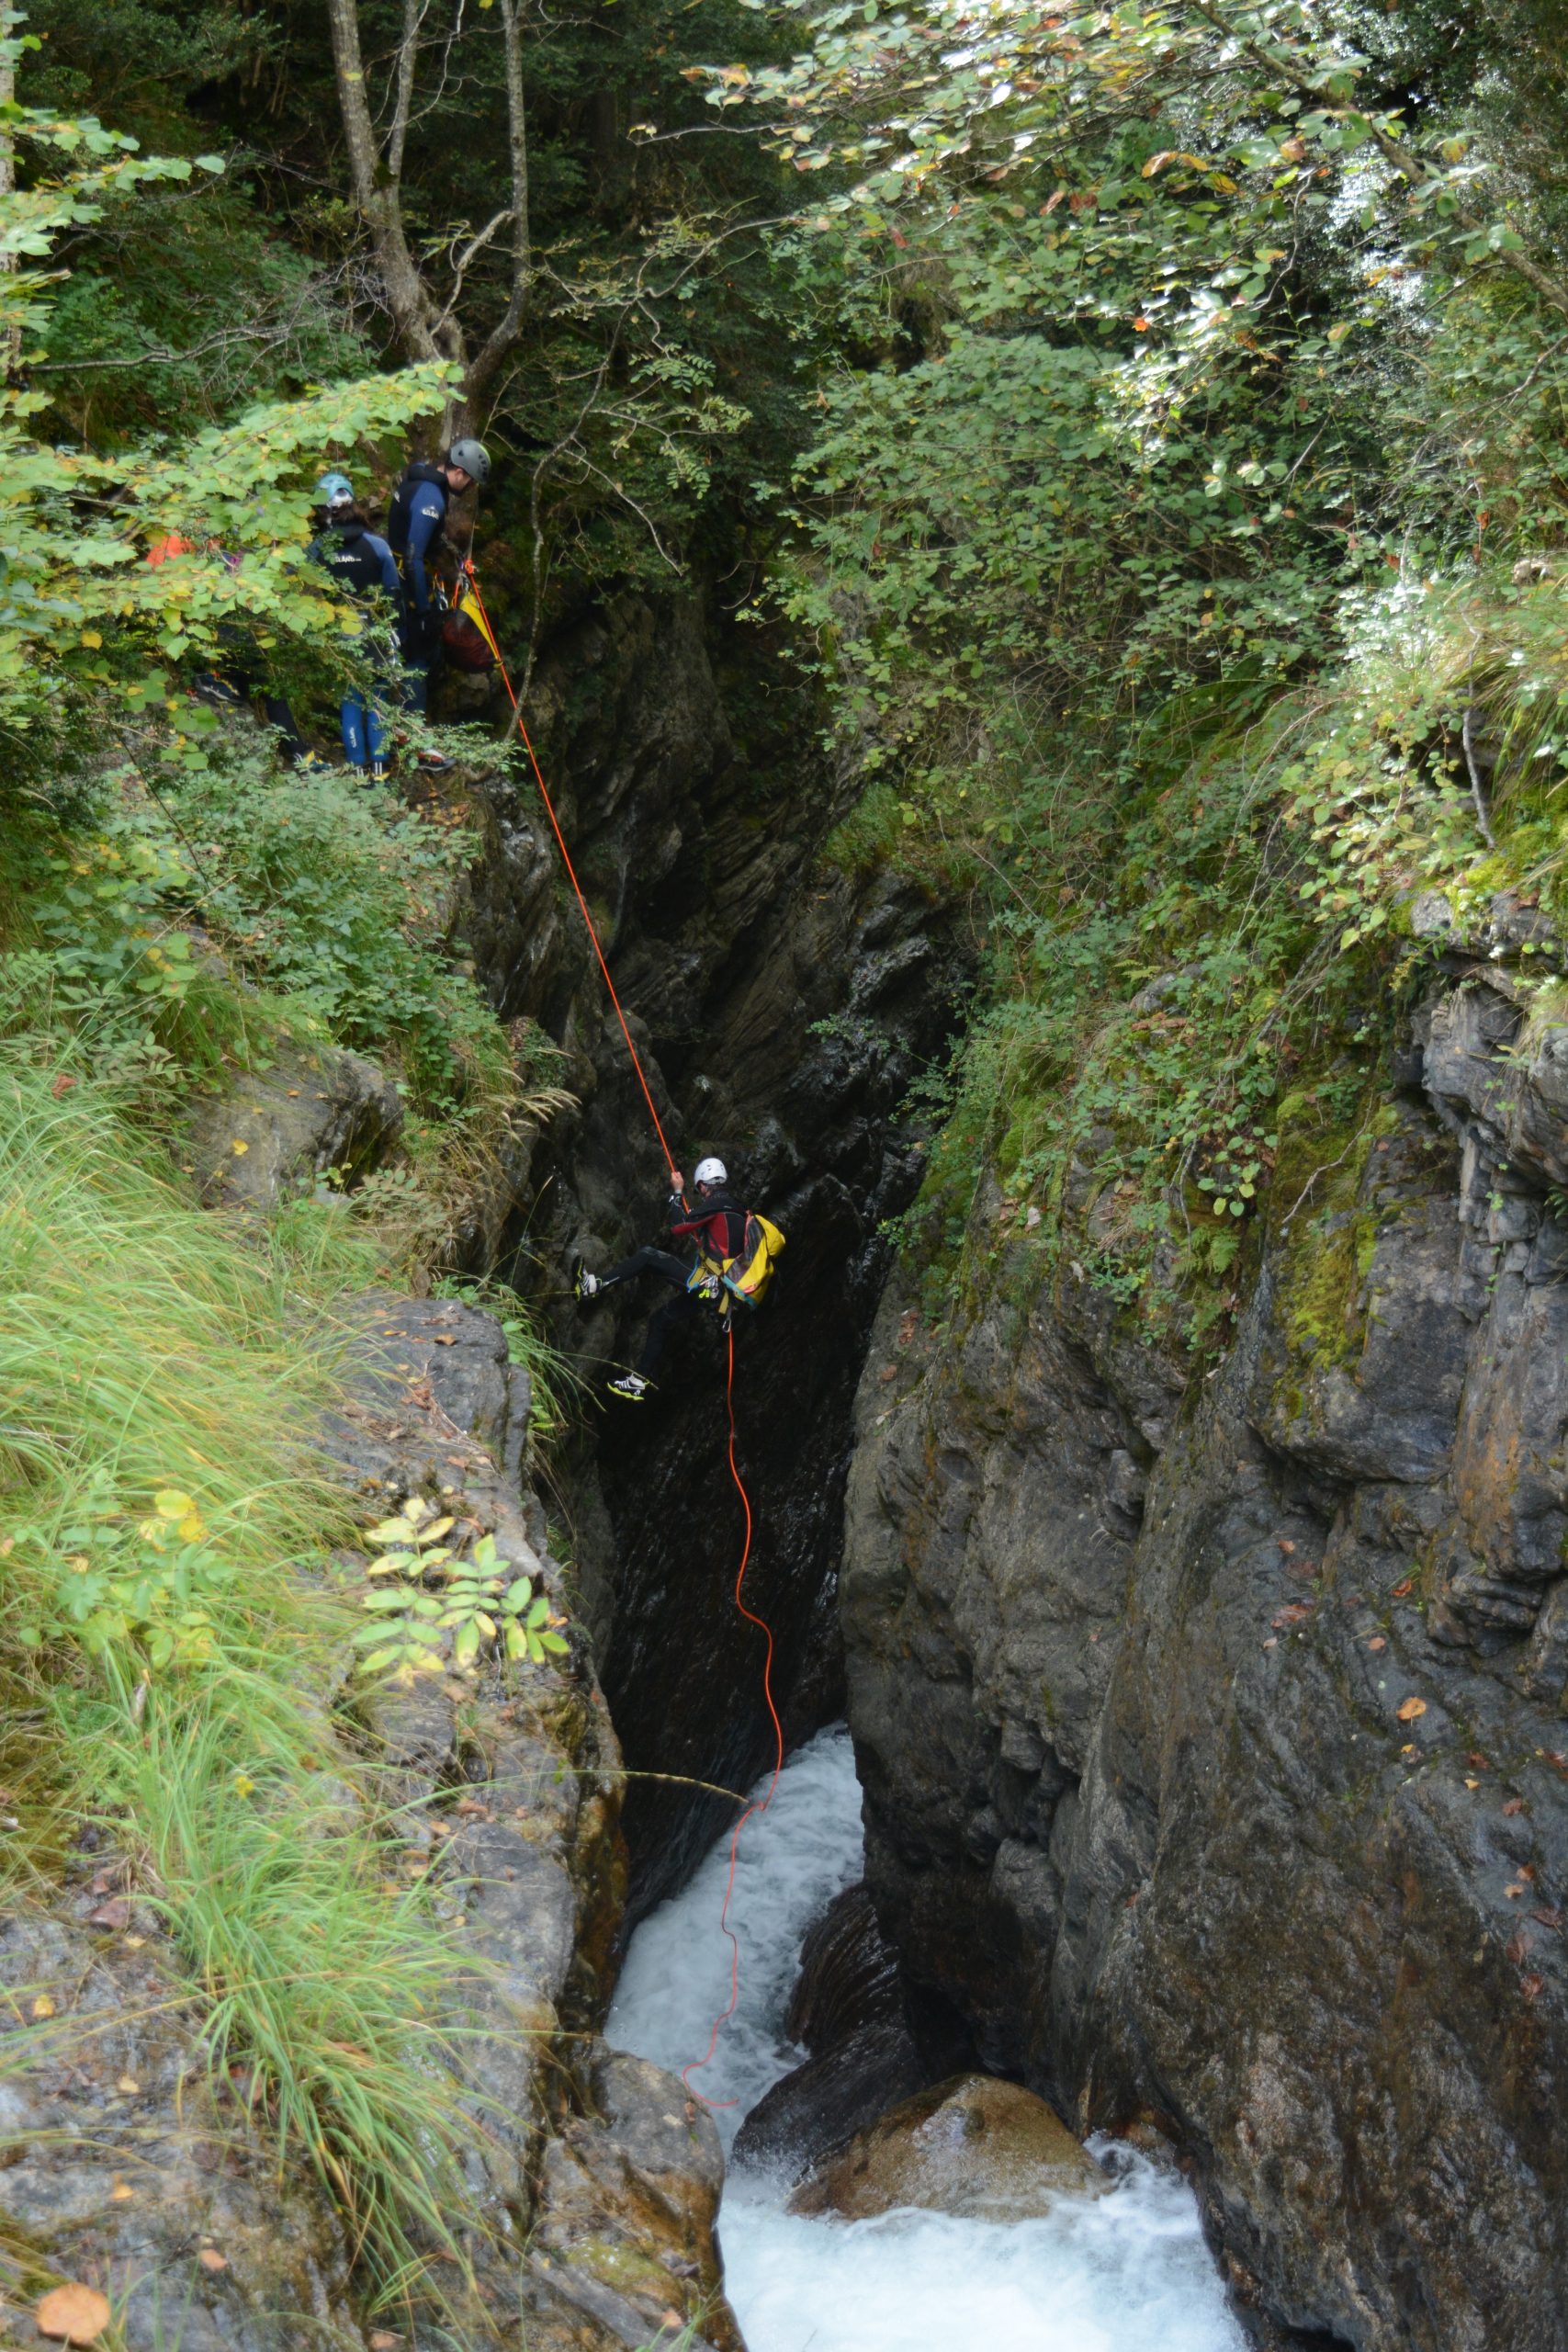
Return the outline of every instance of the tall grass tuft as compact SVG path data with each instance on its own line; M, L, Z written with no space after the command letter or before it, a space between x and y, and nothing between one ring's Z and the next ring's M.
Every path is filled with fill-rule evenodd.
M118 1113L113 1092L51 1059L45 1040L0 1043L0 1684L24 1708L28 1774L64 1822L104 1821L141 1869L204 2010L214 2066L243 2065L255 2129L272 2132L280 2159L306 2156L331 2185L380 2279L408 2276L466 2226L457 2154L475 2125L458 2114L452 2051L459 1970L450 1939L421 1894L401 1886L330 1731L330 1690L352 1612L336 1589L329 1554L350 1530L345 1499L312 1453L309 1432L334 1386L323 1317L299 1301L281 1315L277 1266L195 1206ZM132 1610L82 1629L71 1608L86 1577L107 1578L146 1542L184 1544L201 1610L197 1632L162 1657Z

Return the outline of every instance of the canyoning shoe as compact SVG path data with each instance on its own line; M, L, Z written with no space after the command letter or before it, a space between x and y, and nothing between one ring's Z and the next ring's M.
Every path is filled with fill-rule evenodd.
M592 1300L597 1296L602 1287L600 1280L581 1260L575 1265L573 1279L573 1290L575 1298L580 1302Z
M627 1373L608 1383L608 1393L628 1402L646 1402L653 1392L651 1383L637 1373Z
M415 764L421 771L430 774L443 774L454 771L457 763L447 754L433 748L418 750L414 755Z
M391 763L384 757L371 761L369 771L370 779L374 782L385 782L389 779L391 773Z

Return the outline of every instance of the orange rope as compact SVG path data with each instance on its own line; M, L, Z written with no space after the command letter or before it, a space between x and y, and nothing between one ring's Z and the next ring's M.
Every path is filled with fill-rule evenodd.
M773 1633L766 1621L745 1605L742 1589L751 1545L752 1520L749 1498L735 1459L736 1429L733 1398L734 1359L733 1325L727 1324L728 1363L728 1466L741 1501L745 1518L745 1540L734 1589L734 1604L741 1615L762 1631L766 1645L762 1680L763 1692L775 1739L775 1759L765 1797L749 1804L737 1820L731 1832L727 1884L720 1917L721 1930L731 1945L731 1984L728 2004L714 2021L705 2056L682 2067L682 2077L688 2090L709 2109L735 2106L738 2100L710 2100L690 2081L693 2074L705 2068L714 2057L720 2031L738 2007L739 1984L739 1944L728 1921L735 1883L740 1835L748 1820L767 1812L777 1787L784 1762L784 1734L772 1692L771 1679L774 1647Z
M470 557L462 567L490 639L497 648L497 665L514 714L514 721L527 753L566 870L570 878L671 1175L672 1190L676 1190L676 1166L660 1121L646 1074L612 978L608 965L530 738L487 612Z
M739 1984L739 1944L728 1923L741 1831L750 1817L766 1813L773 1798L784 1764L784 1734L771 1688L774 1645L771 1626L745 1604L743 1588L752 1541L752 1509L736 1461L733 1324L727 1319L727 1394L728 1467L742 1505L745 1525L743 1547L734 1588L734 1603L740 1614L762 1632L766 1645L762 1679L763 1694L774 1734L775 1758L767 1792L761 1802L749 1803L732 1827L727 1887L720 1917L720 1928L731 1945L731 1985L728 2005L714 2022L705 2055L682 2069L682 2078L692 2094L707 2107L734 2106L738 2101L708 2101L689 2078L712 2062L721 2030L738 2007ZM487 612L470 557L462 567L491 643L533 772L667 1163L673 1189L677 1170L590 911Z

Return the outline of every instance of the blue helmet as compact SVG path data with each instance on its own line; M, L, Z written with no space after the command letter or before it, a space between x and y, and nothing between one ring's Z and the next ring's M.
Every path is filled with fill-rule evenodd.
M352 504L354 501L353 486L347 476L340 471L329 471L321 477L316 487L315 497L317 503L331 508Z

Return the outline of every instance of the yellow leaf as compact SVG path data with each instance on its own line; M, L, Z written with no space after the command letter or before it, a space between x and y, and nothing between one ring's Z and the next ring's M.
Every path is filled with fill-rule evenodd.
M1398 1720L1406 1723L1416 1720L1427 1712L1427 1702L1418 1697L1412 1696L1406 1699L1396 1711Z
M153 1498L154 1510L161 1518L178 1522L196 1510L196 1506L192 1498L181 1490L167 1489L158 1491Z
M109 2323L112 2310L107 2298L98 2290L76 2282L61 2286L45 2294L35 2308L34 2320L40 2335L73 2346L94 2343Z
M208 1529L198 1511L194 1508L178 1522L177 1532L184 1541L194 1543L201 1540L208 1534Z
M231 1145L231 1153L236 1156L243 1156L247 1153L250 1148L246 1141L236 1139Z
M80 642L85 647L96 650L101 648L104 640L101 633L96 629L84 629L80 634Z
M32 2002L30 2014L36 2019L45 2019L56 2015L56 2006L52 1998L46 1994L39 1994Z
M132 2188L122 2179L116 2179L111 2188L110 2194L111 2201L123 2201L132 2199L135 2193Z

